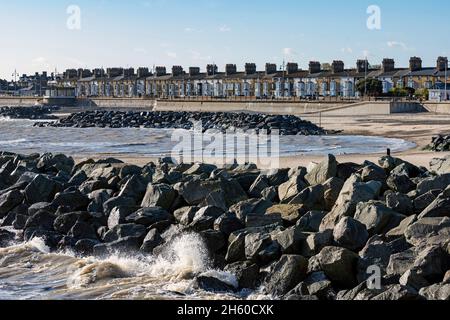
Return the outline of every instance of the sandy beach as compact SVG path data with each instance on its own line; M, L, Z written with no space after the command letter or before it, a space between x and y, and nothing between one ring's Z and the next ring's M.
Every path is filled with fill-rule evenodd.
M439 134L450 134L450 115L426 113L417 113L413 114L397 114L378 116L324 116L320 117L316 115L312 116L302 116L302 118L321 126L328 130L342 130L342 134L348 135L379 136L390 138L395 138L407 140L416 144L415 148L403 152L393 153L392 155L420 166L429 167L430 161L434 158L442 158L450 154L450 152L432 152L424 150L431 141L432 137ZM323 156L288 156L286 157L281 157L279 163L282 168L301 166L306 166L311 162L320 162ZM338 162L348 162L361 163L367 160L375 162L384 154L353 154L351 155L341 155L337 156ZM141 165L158 160L153 158L131 157L128 155L118 156L123 161L130 163Z

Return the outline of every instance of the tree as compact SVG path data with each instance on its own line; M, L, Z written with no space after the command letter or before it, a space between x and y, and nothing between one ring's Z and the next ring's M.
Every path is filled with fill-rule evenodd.
M424 100L428 100L429 96L429 90L427 88L423 88L418 90L417 90L415 94L418 98Z
M365 92L369 96L378 96L382 94L383 90L382 82L380 80L373 78L369 78L367 79L363 79L359 81L356 85L356 88L358 92L363 96Z

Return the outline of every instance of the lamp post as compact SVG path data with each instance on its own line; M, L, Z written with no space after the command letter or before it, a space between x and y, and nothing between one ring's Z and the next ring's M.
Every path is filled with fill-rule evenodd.
M14 90L16 94L17 88L17 76L20 74L18 74L16 69L15 68L13 75L12 73L12 77L14 77L14 88L15 88Z
M445 70L444 74L445 82L444 88L445 100L446 101L448 100L447 91L447 78L448 66L448 62L446 62L445 66Z

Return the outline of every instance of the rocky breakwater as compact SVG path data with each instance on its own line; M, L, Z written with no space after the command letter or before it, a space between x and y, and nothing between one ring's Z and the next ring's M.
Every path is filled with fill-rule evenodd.
M47 154L20 155L3 152L0 157L0 217L3 226L11 226L20 232L0 231L0 242L3 247L15 237L25 241L40 236L52 250L70 249L82 255L104 256L116 251L134 252L146 255L163 253L176 234L194 233L202 237L215 267L235 275L237 282L225 282L211 274L191 274L193 285L200 289L215 292L237 292L244 288L257 289L281 299L297 300L383 300L450 299L450 171L430 171L393 157L383 157L376 163L338 163L333 156L326 157L323 162L306 168L301 167L262 172L253 165L231 165L221 168L204 164L173 164L169 158L141 167L127 164L115 159L94 160L88 159L76 164L69 156ZM450 167L441 162L439 169Z
M450 135L439 135L432 138L432 143L427 148L433 151L440 152L450 151Z
M99 111L88 111L86 112L74 113L56 123L37 123L36 126L71 127L85 128L89 127L114 128L140 128L138 127L163 129L167 128L174 129L184 129L189 130L193 128L195 123L201 122L203 131L212 130L218 130L222 132L229 130L239 129L245 131L254 130L258 132L260 130L265 130L270 134L272 130L279 130L280 135L323 135L328 133L326 131L310 122L303 120L298 117L289 115L271 115L247 113L224 113L188 112L143 112Z
M55 116L51 114L60 109L57 107L38 106L30 107L6 107L0 107L0 117L3 117L11 119L19 119L42 120L54 120L59 119Z

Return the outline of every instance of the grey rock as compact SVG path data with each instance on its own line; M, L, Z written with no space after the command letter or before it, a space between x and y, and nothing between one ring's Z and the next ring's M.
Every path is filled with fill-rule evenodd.
M168 210L171 208L174 201L176 197L176 191L172 187L168 185L162 184L157 185L149 184L143 200L141 206L144 207L160 207Z
M320 225L323 219L326 215L327 213L324 211L309 211L297 221L296 225L301 231L308 232L319 232Z
M22 202L24 198L24 196L21 191L15 190L13 190L5 194L1 195L0 196L0 219L4 218L7 214Z
M344 185L336 203L332 210L322 221L320 229L321 231L329 229L334 229L335 225L340 221L342 217L349 216L353 216L356 211L357 204L361 202L366 202L375 199L379 194L382 185L380 182L374 181L364 183L358 175L353 175L348 179Z
M308 262L304 257L297 255L283 255L279 261L275 265L272 272L265 280L265 287L268 293L272 294L275 296L280 296L284 295L294 288L294 287L306 277L307 267Z
M348 249L329 246L322 249L318 256L319 263L321 268L332 282L334 284L340 287L347 288L353 288L357 285L356 275L356 268L358 259L358 255L348 250Z
M389 193L386 197L386 203L387 207L395 211L404 215L409 216L414 214L414 209L412 200L406 195L399 193Z
M157 247L164 243L164 239L161 236L157 229L151 229L147 234L143 241L143 243L140 249L142 252L149 253L153 253L153 250Z
M398 226L402 220L404 220L406 217L388 208L381 203L373 201L358 204L357 209L355 215L355 219L364 224L371 235L378 234L385 234L390 230Z
M331 178L336 177L337 173L337 163L336 158L332 155L328 155L326 159L322 162L316 166L305 176L305 180L312 186L324 183L326 181Z
M139 239L142 241L146 234L146 229L144 226L136 224L122 224L116 226L108 231L104 236L103 239L104 242L113 242L118 240L122 238L132 237L133 238Z
M128 223L140 224L145 226L149 226L162 221L173 220L173 216L167 211L160 207L151 207L147 208L143 208L127 216L124 220Z
M343 247L353 251L360 249L364 247L369 237L369 234L367 230L365 225L354 219L349 217L344 217L336 226L333 232L333 236L336 243Z

